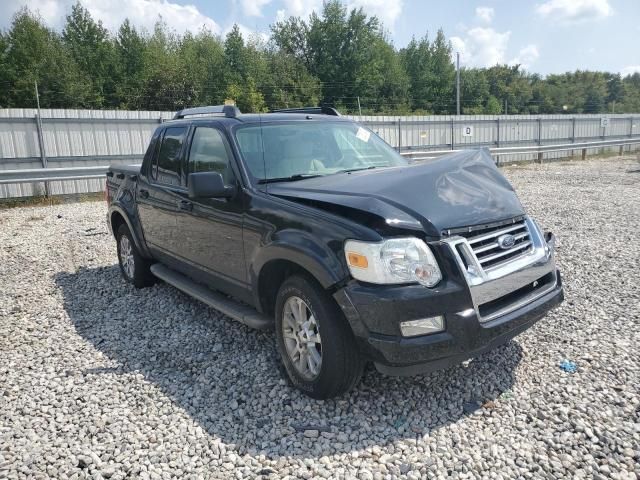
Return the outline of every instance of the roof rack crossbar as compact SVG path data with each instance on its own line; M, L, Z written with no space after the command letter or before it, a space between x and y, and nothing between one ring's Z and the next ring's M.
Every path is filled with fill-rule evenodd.
M290 108L271 110L270 113L293 113L320 114L336 116L340 116L340 113L334 107L326 106L322 106L318 107L310 107Z
M179 111L174 115L173 119L184 119L186 116L203 115L224 114L225 117L234 118L238 116L241 112L235 105L219 105L217 106L208 106L188 108Z

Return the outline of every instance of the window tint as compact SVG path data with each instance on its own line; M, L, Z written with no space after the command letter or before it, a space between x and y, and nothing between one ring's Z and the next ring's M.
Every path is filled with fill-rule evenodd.
M186 131L186 127L172 127L166 129L161 143L156 162L152 176L158 182L170 185L181 185L181 169L180 154Z
M195 131L191 145L189 156L189 173L206 172L216 172L221 173L226 184L232 184L233 174L227 149L222 134L217 129L205 127L198 127Z

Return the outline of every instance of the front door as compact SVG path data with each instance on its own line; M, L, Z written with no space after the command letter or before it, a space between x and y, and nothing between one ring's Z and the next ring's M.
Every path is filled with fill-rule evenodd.
M181 240L179 248L180 255L190 262L196 269L202 269L213 281L213 287L236 296L244 296L247 283L242 234L243 214L242 190L238 188L235 196L231 198L216 198L188 199L185 193L184 200L190 202L190 211L182 213L179 217ZM213 126L196 126L193 133L186 164L187 182L189 173L206 172L215 171L221 173L227 185L239 185L232 165L233 155L223 132Z

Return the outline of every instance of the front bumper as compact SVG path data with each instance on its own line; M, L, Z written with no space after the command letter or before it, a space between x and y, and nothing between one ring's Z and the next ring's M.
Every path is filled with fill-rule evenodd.
M561 276L555 266L553 236L549 234L543 238L540 234L540 251L534 251L528 261L516 265L515 269L498 277L486 278L480 283L461 270L455 246L443 241L438 254L445 278L437 288L430 289L417 285L391 286L369 285L353 281L333 295L350 323L364 355L374 362L379 371L392 375L414 375L444 368L461 362L501 345L531 326L564 299ZM435 315L444 315L446 328L443 332L415 337L402 337L399 326L401 322Z

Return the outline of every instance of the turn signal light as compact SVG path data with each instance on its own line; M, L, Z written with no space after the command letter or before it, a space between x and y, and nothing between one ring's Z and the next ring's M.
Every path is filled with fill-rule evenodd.
M360 268L368 268L368 262L367 257L361 254L356 253L352 252L347 252L347 257L349 266Z

